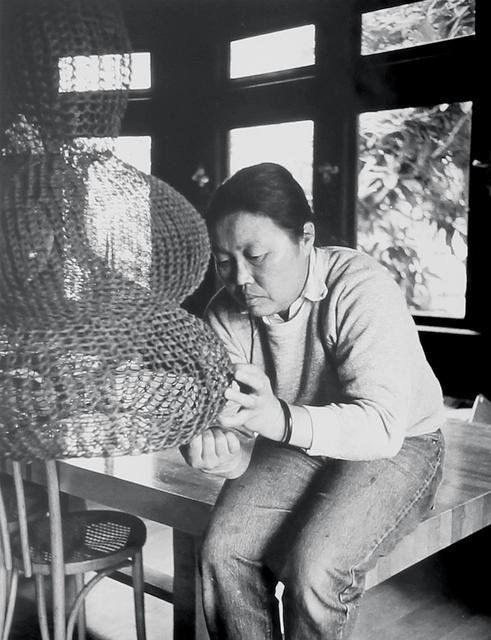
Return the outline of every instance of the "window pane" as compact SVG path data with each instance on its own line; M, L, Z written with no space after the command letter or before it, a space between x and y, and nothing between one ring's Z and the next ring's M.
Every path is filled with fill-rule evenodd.
M371 54L425 44L436 41L447 40L475 34L475 0L423 0L421 1L366 13L362 17L362 55Z
M151 56L149 52L139 52L130 54L131 62L131 75L130 90L142 90L151 88Z
M75 141L81 149L90 150L92 149L101 152L108 150L112 151L117 157L126 163L132 165L144 173L151 173L151 146L152 140L150 136L121 136L117 138L106 137L92 138L77 138Z
M87 190L84 208L84 226L90 248L100 259L102 264L109 261L112 268L119 272L125 279L145 288L149 287L149 276L152 264L151 217L151 202L150 185L147 178L126 165L131 164L148 174L150 165L151 138L147 136L126 137L116 138L77 138L75 142L80 150L88 152L95 149L101 153L114 150L114 155L101 155L101 161L87 163L85 179ZM76 261L66 262L65 278L65 291L70 298L79 300L87 274L82 272ZM117 161L114 156L119 156L126 164Z
M358 246L376 258L391 271L405 294L409 306L414 313L453 318L464 318L465 310L468 204L468 189L472 103L465 102L422 108L410 108L362 114L359 119L359 166L357 216Z
M81 56L68 57L60 58L58 62L59 76L59 92L107 91L125 89L143 89L151 87L150 74L150 53L135 53L133 54L124 54Z
M122 165L109 158L107 164L93 163L88 166L87 177L87 195L84 210L84 225L91 249L102 262L107 262L127 281L131 281L144 288L149 288L149 278L152 262L152 238L150 185L146 179L130 170L126 165ZM118 183L120 188L110 187Z
M231 42L230 47L230 78L236 78L311 65L315 64L315 29L313 24L242 39Z
M233 129L230 131L229 146L229 165L231 174L244 167L263 162L274 162L282 165L288 169L303 188L309 201L312 202L313 158L313 120L302 121Z
M114 142L114 153L125 162L134 166L138 169L148 174L151 173L151 136L119 136Z

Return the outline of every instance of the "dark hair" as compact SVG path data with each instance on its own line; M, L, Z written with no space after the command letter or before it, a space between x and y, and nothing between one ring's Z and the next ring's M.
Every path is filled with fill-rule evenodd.
M272 219L277 225L290 233L296 238L300 237L303 233L303 228L305 223L313 220L313 213L302 188L289 171L282 166L274 163L265 162L247 167L238 171L219 186L211 200L205 215L206 222L209 228L228 215L242 211L263 215Z

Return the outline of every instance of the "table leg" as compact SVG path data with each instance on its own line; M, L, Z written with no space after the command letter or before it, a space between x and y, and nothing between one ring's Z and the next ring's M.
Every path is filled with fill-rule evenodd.
M209 640L202 608L200 578L197 563L197 555L200 541L193 536L173 529L174 582L173 590L174 596L174 640Z

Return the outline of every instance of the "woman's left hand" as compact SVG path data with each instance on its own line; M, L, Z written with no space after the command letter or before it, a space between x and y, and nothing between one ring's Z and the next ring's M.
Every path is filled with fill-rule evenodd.
M273 393L268 376L258 366L251 364L236 364L234 378L240 384L240 389L229 387L225 392L225 397L229 400L238 403L241 407L238 412L231 416L219 416L218 420L220 425L225 428L237 428L242 426L264 437L277 441L282 439L285 427L283 412L279 401Z

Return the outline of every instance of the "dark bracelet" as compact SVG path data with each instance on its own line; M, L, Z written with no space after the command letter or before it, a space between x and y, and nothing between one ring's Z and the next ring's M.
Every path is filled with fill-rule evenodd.
M283 399L278 398L284 415L284 420L285 424L284 431L283 435L280 441L281 444L289 444L292 434L292 428L293 424L292 421L292 417L290 409L287 403Z

